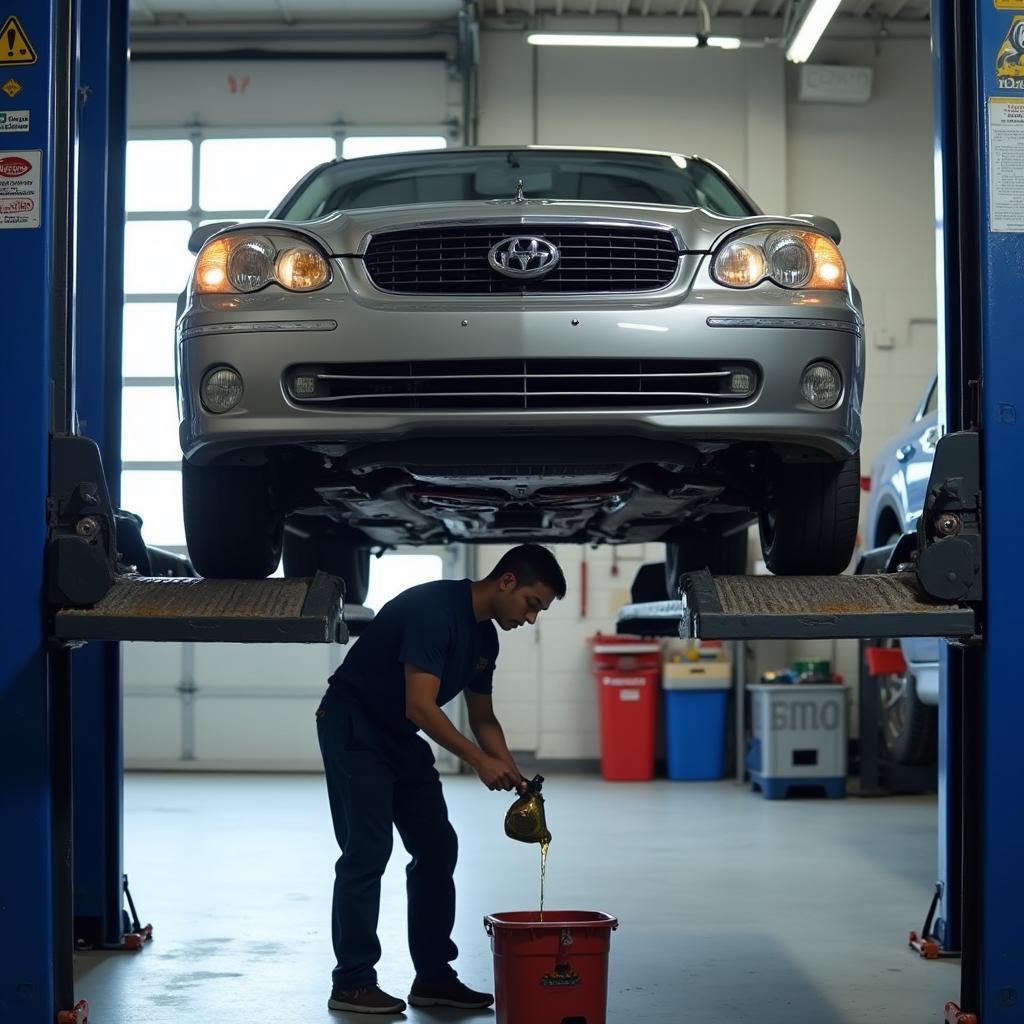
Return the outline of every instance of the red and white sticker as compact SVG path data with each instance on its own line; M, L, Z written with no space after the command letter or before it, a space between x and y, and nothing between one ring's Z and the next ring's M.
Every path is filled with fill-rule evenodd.
M19 228L38 228L40 224L41 185L42 175L42 152L38 150L22 151L0 151L0 229Z

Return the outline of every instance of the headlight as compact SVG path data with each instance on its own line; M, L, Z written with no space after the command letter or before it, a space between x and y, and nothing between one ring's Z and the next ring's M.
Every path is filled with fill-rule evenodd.
M318 252L310 247L294 247L279 253L275 264L277 280L283 287L296 291L308 291L318 289L330 279L330 270L326 259Z
M797 289L844 289L846 281L845 264L837 246L830 238L815 231L796 228L773 228L769 227L731 238L716 254L712 266L712 276L719 283L729 287L750 288L768 279L783 287Z
M245 239L231 248L227 263L227 280L238 292L251 292L259 290L274 280L274 247L267 239L255 237Z
M313 291L330 282L332 278L329 262L320 250L312 244L299 239L290 239L286 247L279 250L272 239L262 235L235 234L213 239L199 252L194 275L194 288L197 293L252 293L274 283L291 291Z

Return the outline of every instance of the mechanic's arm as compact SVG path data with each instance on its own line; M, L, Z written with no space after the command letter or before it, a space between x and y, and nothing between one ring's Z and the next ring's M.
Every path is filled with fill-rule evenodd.
M405 663L406 717L433 740L469 764L489 790L512 790L517 788L522 778L513 765L482 750L459 731L436 703L441 681L438 677L413 665Z
M501 726L494 712L491 694L484 694L466 689L464 694L468 710L469 725L473 734L481 748L486 754L503 762L513 768L517 781L516 788L521 793L525 792L526 784L509 749Z

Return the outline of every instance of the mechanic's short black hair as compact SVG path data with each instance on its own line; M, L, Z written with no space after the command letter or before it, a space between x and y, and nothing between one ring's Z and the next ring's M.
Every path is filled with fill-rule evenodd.
M540 582L551 588L559 600L565 596L567 587L563 572L552 552L543 546L535 544L523 544L510 549L501 558L486 578L494 581L507 573L514 573L518 585L530 585Z

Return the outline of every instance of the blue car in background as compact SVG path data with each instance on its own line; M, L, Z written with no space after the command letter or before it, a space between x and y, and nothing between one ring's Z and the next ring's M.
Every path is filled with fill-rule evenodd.
M869 547L878 547L896 542L902 534L914 531L923 506L935 451L941 432L937 419L937 381L933 378L907 426L884 446L871 468L869 505L866 523ZM878 641L883 645L900 645L906 662L906 673L879 677L883 739L888 756L896 762L906 764L926 764L935 759L939 692L939 660L942 640L934 638L905 638L900 641Z

